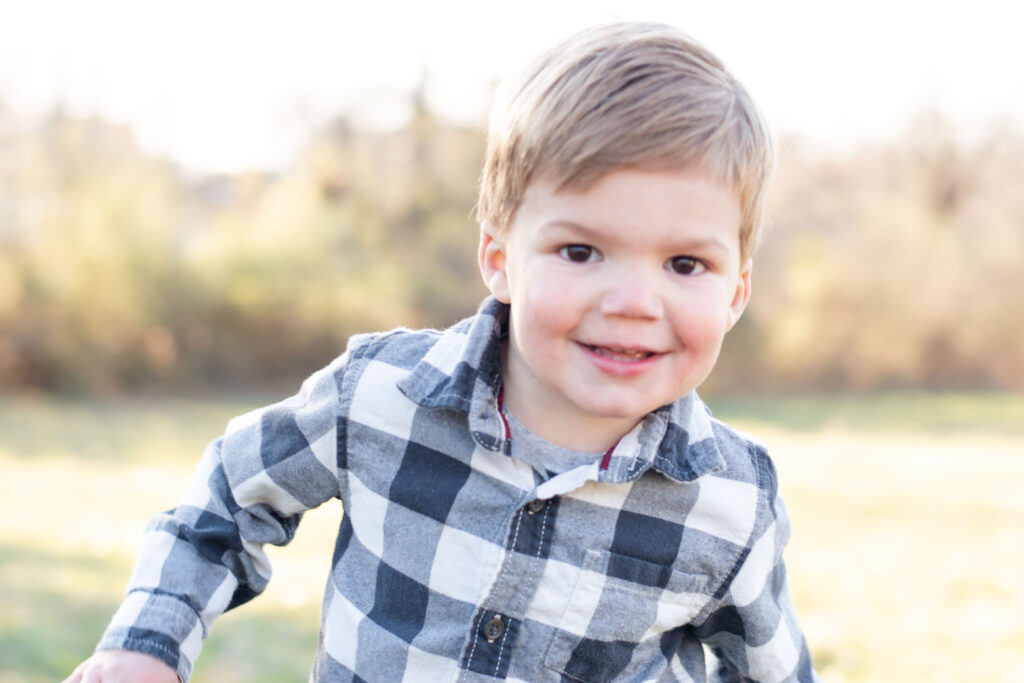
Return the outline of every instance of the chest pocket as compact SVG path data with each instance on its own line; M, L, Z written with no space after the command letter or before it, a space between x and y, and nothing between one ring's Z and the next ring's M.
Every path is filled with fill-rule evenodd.
M559 627L545 656L545 665L574 681L613 681L628 667L638 673L659 669L667 663L659 645L661 634L689 623L711 598L707 592L708 576L688 573L620 554L591 550L587 553Z

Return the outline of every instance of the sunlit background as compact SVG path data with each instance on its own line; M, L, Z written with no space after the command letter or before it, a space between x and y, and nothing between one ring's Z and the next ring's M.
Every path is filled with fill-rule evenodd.
M119 598L145 518L155 509L173 505L199 452L231 415L284 395L340 351L350 333L396 326L444 326L472 312L485 292L476 272L473 209L487 112L495 86L546 46L583 27L616 19L662 20L682 27L720 55L759 101L780 137L781 169L771 197L772 225L756 260L754 298L703 392L718 414L763 438L776 458L796 531L788 556L795 601L824 682L1024 680L1024 594L1019 585L1024 505L1016 489L1024 474L1024 83L1020 19L1006 2L582 2L262 2L0 1L0 467L8 517L0 531L0 683L59 679L88 653ZM339 511L314 512L293 546L277 554L280 577L261 602L224 618L201 659L195 681L302 680L315 648L316 613Z
M7 106L21 113L43 113L59 102L69 113L131 124L141 145L194 169L222 171L287 166L314 126L344 111L368 125L393 127L409 116L405 95L424 84L427 102L435 113L462 123L479 124L488 108L493 84L553 42L586 25L618 19L651 19L677 24L713 48L748 85L780 130L832 144L899 135L919 113L935 107L967 132L979 133L1000 119L1024 120L1024 84L1015 72L1024 59L1015 11L1001 1L945 2L868 0L854 4L783 0L777 2L563 1L524 0L513 5L469 1L352 3L323 0L284 2L203 1L163 2L39 0L31 3L7 3L0 18L0 82Z

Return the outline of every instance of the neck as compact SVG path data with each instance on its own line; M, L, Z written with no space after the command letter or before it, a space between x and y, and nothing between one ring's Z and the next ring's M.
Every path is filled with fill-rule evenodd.
M609 418L586 414L560 413L556 415L544 409L542 402L523 400L524 396L506 383L502 388L502 400L506 409L515 415L516 419L532 433L550 443L570 450L587 453L605 453L614 447L620 439L638 424L638 420L627 418Z

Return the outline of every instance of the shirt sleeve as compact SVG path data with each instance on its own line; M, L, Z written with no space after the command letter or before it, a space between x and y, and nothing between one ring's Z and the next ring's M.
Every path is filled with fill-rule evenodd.
M761 453L761 488L767 504L766 520L727 585L705 613L707 617L695 627L696 634L714 654L711 680L721 683L752 681L767 683L811 683L819 680L812 668L809 652L790 599L782 554L790 533L790 525L782 499L778 494L775 470L766 454Z
M308 379L293 398L231 420L224 435L206 448L187 493L175 509L154 516L147 527L125 597L96 649L126 649L154 655L176 670L182 681L188 681L196 657L214 619L222 613L251 599L265 588L272 572L262 544L284 545L291 540L303 512L340 495L337 450L339 388L348 353Z

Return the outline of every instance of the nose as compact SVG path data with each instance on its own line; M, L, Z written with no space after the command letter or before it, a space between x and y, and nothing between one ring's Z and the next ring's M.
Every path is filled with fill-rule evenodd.
M611 280L603 293L601 301L601 314L608 316L642 319L658 319L664 315L664 303L656 281L656 277L637 269L622 269Z

